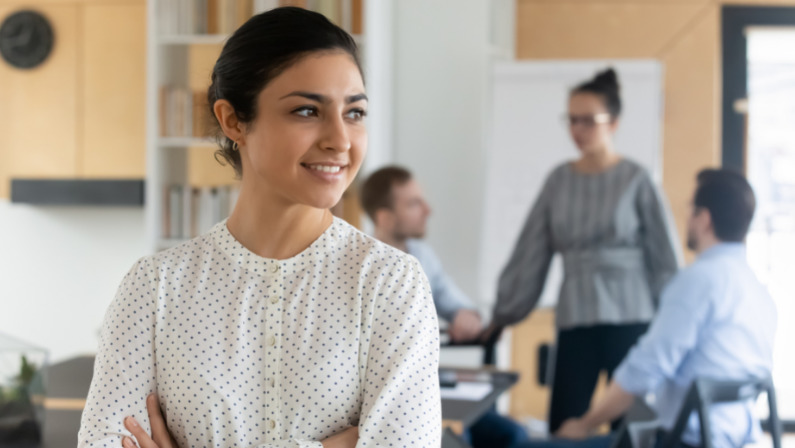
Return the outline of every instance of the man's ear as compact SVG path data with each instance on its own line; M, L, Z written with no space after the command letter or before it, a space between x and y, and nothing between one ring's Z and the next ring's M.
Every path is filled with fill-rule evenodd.
M394 213L390 209L386 208L380 208L375 212L374 219L374 224L376 227L389 229L393 226L394 220Z
M701 208L701 215L703 215L699 218L702 219L705 227L707 229L712 233L713 233L714 235L715 231L711 214L709 210L705 208Z

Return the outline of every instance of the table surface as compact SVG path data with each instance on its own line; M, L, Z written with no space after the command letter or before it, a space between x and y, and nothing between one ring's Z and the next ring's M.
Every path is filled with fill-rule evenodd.
M439 372L455 372L458 381L490 382L494 389L483 399L479 401L442 399L442 414L443 420L460 422L460 426L467 427L475 422L492 407L501 394L508 390L518 381L519 375L515 372L494 370L490 368L476 369L447 368L441 367Z

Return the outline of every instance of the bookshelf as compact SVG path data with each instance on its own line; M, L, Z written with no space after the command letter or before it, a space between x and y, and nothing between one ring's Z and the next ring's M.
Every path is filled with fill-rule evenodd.
M234 205L237 193L237 185L232 168L218 164L214 159L215 137L210 135L214 128L206 100L212 67L230 33L254 14L281 6L299 6L322 13L352 34L360 47L367 77L369 97L389 98L388 82L378 80L379 68L367 65L370 60L382 65L389 63L388 41L376 46L365 46L366 32L373 21L391 22L389 8L378 7L368 11L364 0L147 0L147 65L146 198L145 202L147 243L151 252L169 248L206 231L211 226L227 216ZM360 212L356 191L348 191L333 211L355 225L360 225ZM388 122L382 121L369 129L371 136L382 134ZM383 93L377 94L379 84Z

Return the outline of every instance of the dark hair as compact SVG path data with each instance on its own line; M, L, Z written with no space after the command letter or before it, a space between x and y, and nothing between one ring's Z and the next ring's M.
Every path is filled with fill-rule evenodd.
M756 203L752 188L744 176L734 171L723 169L709 169L699 172L697 179L698 185L694 199L694 207L709 210L715 234L718 239L725 242L740 242L744 241L754 214Z
M582 83L572 90L571 95L582 93L589 93L594 94L603 99L605 106L610 114L614 119L620 116L622 108L622 104L620 96L620 87L617 74L613 68L609 68L601 72L597 73L593 79Z
M258 95L268 83L303 57L313 52L338 50L350 55L364 78L358 55L357 45L350 35L321 14L296 7L281 7L253 16L232 34L225 44L212 72L212 82L208 90L208 101L211 114L214 118L213 107L216 101L222 99L229 101L241 123L251 123L256 117L256 107ZM233 166L237 175L242 176L241 158L232 141L219 132L218 141L221 148L215 154L216 159L223 164L222 158Z
M361 187L361 199L362 207L370 218L375 221L375 215L378 210L385 208L391 208L393 205L393 200L392 191L393 187L404 184L412 179L412 175L407 169L396 166L389 166L380 169L371 174Z

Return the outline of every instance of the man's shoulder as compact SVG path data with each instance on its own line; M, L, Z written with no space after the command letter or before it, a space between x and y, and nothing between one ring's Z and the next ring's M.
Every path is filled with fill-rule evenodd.
M430 245L424 241L419 239L411 239L406 241L406 245L409 254L413 255L419 261L423 268L427 271L431 270L432 271L440 267L441 262L439 260L436 254Z

